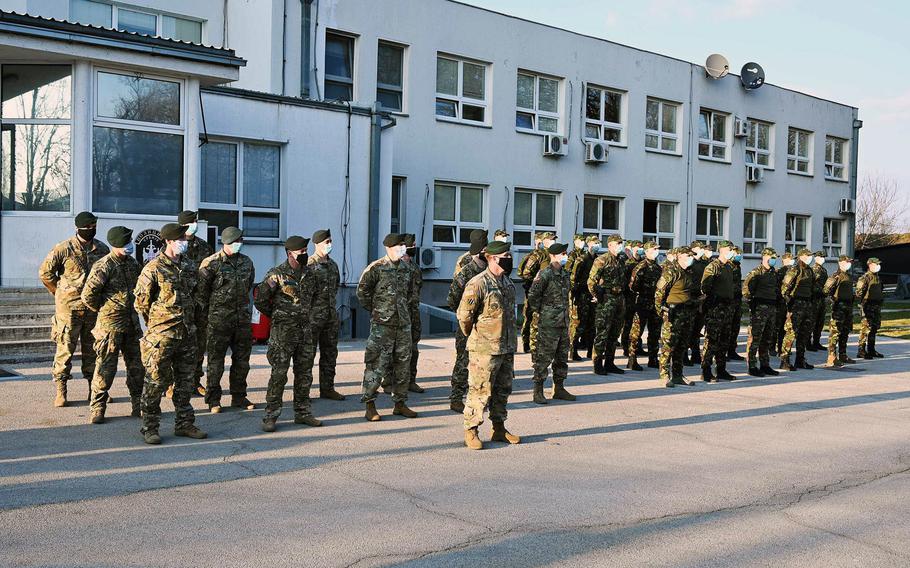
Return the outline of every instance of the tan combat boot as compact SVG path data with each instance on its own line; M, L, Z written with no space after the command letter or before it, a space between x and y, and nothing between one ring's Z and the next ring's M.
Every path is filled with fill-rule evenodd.
M404 401L400 401L396 402L393 410L393 414L402 416L406 418L416 418L419 414L408 407Z
M543 391L543 384L541 383L535 382L533 392L533 402L537 404L548 404L548 401L545 397Z
M90 415L90 424L103 424L105 421L105 412L102 410L93 410Z
M465 444L469 449L474 450L479 450L483 448L483 444L478 435L478 432L476 427L468 429L465 430Z
M262 431L269 433L276 431L276 419L271 417L267 417L263 419L262 426Z
M175 429L174 435L180 437L186 437L196 439L202 439L207 438L207 433L203 431L194 425L187 426Z
M370 401L366 403L366 408L365 419L368 421L377 421L381 420L381 417L377 411L375 405L375 401Z
M842 367L843 364L834 353L829 352L826 363L827 367Z
M565 389L562 381L554 382L551 398L555 400L574 401L576 400L576 396L570 393Z
M520 443L520 437L509 432L506 429L503 422L493 422L493 432L491 437L491 441L505 442L511 444L516 444Z
M67 386L65 381L55 381L56 389L56 395L54 401L54 407L65 407L67 404Z
M300 414L295 416L294 420L295 424L300 424L309 426L314 427L318 427L322 426L322 422L311 414L305 415Z

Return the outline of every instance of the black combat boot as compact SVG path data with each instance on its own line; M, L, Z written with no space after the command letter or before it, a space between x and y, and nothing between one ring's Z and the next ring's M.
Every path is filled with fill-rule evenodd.
M869 345L868 350L871 355L876 358L884 358L884 355L876 350L875 346L876 342L876 335L871 335L868 341Z
M750 376L760 377L764 377L765 373L757 367L751 366L750 366L748 372Z
M735 349L735 348L729 350L726 357L728 361L742 361L745 359L737 353Z
M771 376L779 376L780 373L776 370L775 370L768 365L762 365L759 369L764 375Z
M548 404L548 400L544 397L543 386L542 382L535 381L533 389L533 399L532 399L535 404Z
M736 377L728 372L725 367L718 366L716 380L721 381L732 381L736 380Z
M647 367L651 368L659 368L658 358L656 353L656 349L649 352Z
M693 350L691 358L691 365L701 365L702 361L702 357L700 352L698 348L697 348Z
M631 355L633 356L629 356L626 368L631 370L638 371L642 371L643 367L637 363L637 356Z
M794 366L798 369L803 369L810 370L814 369L814 365L809 364L804 358L797 358Z
M604 368L603 359L602 357L595 357L593 362L594 370L595 374L603 376L608 374Z
M702 366L702 378L704 382L708 383L717 381L711 370L710 366Z
M846 351L839 353L838 359L842 362L846 364L855 364L856 362L857 361L851 358L847 355Z
M611 352L611 353L606 356L604 360L604 370L610 373L623 374L625 373L622 369L615 365L615 354Z
M578 352L577 347L573 346L571 353L571 360L574 361L582 361L583 359Z

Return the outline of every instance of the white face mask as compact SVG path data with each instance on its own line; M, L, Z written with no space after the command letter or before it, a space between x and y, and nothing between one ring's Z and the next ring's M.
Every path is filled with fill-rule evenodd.
M800 261L803 263L807 265L811 264L811 260L813 258L809 256L802 256L804 257L800 257Z
M565 266L567 262L567 256L565 255L561 255L557 260L557 261L561 266Z
M783 266L789 266L793 265L793 261L794 262L792 258L786 258L788 259L783 259L782 262Z
M815 257L815 263L820 266L824 264L825 260L823 257Z
M135 246L133 242L128 242L123 248L124 253L129 256L133 255L135 251Z
M700 248L691 249L693 250L693 254L695 258L700 258L704 252L703 249L699 247Z
M197 233L198 229L198 223L194 222L187 225L186 235L194 235Z
M333 247L332 243L329 243L324 246L324 253L327 255L331 253L333 249Z
M681 265L685 268L687 268L691 267L695 260L693 256L686 256L685 258L679 257L678 256L678 261L679 259Z
M494 237L495 242L496 241L503 242L508 242L508 238L504 236L496 236L498 237Z
M179 240L175 241L174 252L179 255L185 254L188 249L188 242L185 240Z
M728 260L728 261L733 259L735 255L735 251L729 250L724 253L723 253L726 260Z
M645 254L647 258L648 259L652 261L656 259L659 255L659 249L653 248L646 250Z
M874 264L870 266L869 270L873 273L877 273L880 271L881 267L881 266L877 264Z
M839 265L840 269L844 272L846 272L850 271L852 267L852 263L848 262L840 262Z

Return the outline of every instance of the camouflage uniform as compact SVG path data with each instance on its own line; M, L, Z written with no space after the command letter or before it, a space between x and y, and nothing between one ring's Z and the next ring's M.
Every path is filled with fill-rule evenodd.
M629 354L630 362L636 359L642 334L646 325L648 332L647 342L648 350L649 366L658 366L657 359L661 322L661 314L655 308L654 300L656 285L661 275L662 271L656 260L652 260L645 258L634 267L631 273L628 287L633 293L633 300L629 311L633 312L633 321L629 336Z
M687 349L699 293L699 283L696 279L691 268L684 269L675 261L669 261L664 264L662 273L655 286L654 308L662 314L662 322L658 360L660 380L667 386L684 383L683 370L683 360Z
M821 334L824 327L826 311L826 296L824 292L824 288L829 275L823 265L813 264L812 269L815 278L813 288L813 304L812 315L813 323L811 343L812 350L817 350L820 346ZM820 258L817 254L814 258Z
M586 255L586 246L579 248L573 248L568 254L567 261L564 269L570 278L570 290L568 302L569 322L569 332L570 350L575 350L578 346L578 336L579 310L574 300L574 286L573 273L576 266L582 262Z
M562 385L566 378L568 370L567 360L569 351L568 318L569 274L557 263L548 263L537 275L532 285L527 299L538 319L538 339L534 349L532 359L534 372L533 381L538 388L544 384L548 374L548 370L552 365L554 389Z
M844 363L848 359L847 352L847 345L849 334L852 328L853 318L854 287L852 277L847 273L839 269L826 279L823 290L824 295L832 299L831 317L829 325L828 352L828 364Z
M741 324L743 307L742 302L742 293L741 286L743 279L741 264L733 259L730 263L734 274L734 295L732 309L729 321L730 325L727 360L743 360L736 352Z
M196 361L196 306L197 266L182 255L173 260L163 253L147 263L141 271L134 293L136 311L146 320L147 332L140 341L141 357L146 370L142 399L143 432L158 432L161 410L160 405L161 397L169 386L174 385L173 402L175 410L175 431L190 427L194 424L194 413L190 401L193 384L193 374Z
M462 332L459 326L455 333L455 339L456 355L451 377L451 387L450 402L462 401L467 393L468 385L468 373L469 355L467 349L467 337ZM452 311L456 312L463 296L466 285L474 277L486 270L486 262L478 257L464 267L452 281L447 299L447 305Z
M87 308L97 313L97 322L92 332L95 339L94 349L97 359L92 387L91 411L104 413L108 400L108 394L117 371L118 356L122 353L127 371L126 381L135 413L139 408L139 403L142 393L144 371L139 346L139 339L142 334L138 316L135 310L133 293L141 270L138 263L133 256L120 256L110 253L93 265L81 294L82 301Z
M288 371L293 360L293 406L296 418L312 416L310 397L310 390L313 380L312 372L315 350L310 319L317 292L313 271L305 266L292 267L289 260L269 270L257 288L254 303L256 308L272 320L268 346L267 357L271 370L267 391L264 421L276 420L281 415L283 392L288 379Z
M522 335L523 341L529 345L530 352L533 353L537 342L536 335L538 328L536 315L527 300L527 295L534 280L539 271L549 263L549 256L547 252L539 247L528 253L528 255L519 266L519 275L523 280L523 285L525 292L525 300L523 310L524 320L522 326Z
M627 285L623 291L625 311L623 325L620 342L625 355L629 355L629 338L635 314L634 308L636 301L635 294ZM631 241L629 244L633 251L633 254L627 257L623 263L625 282L629 282L633 269L643 260L635 256L643 243L640 241ZM640 346L636 346L637 351Z
M688 339L687 350L691 350L692 360L693 363L698 363L701 359L700 341L702 336L702 331L705 326L705 319L704 306L695 304L691 327L690 337ZM700 284L706 268L711 260L704 258L697 258L693 263L689 270L691 270L693 276Z
M86 308L80 296L90 270L95 263L111 251L105 244L96 239L84 246L77 235L57 244L44 260L39 270L39 278L49 290L54 288L55 314L52 321L52 338L57 343L52 372L53 381L64 384L71 378L72 358L78 343L82 344L81 368L83 377L91 383L95 369L94 339L92 332L98 314Z
M860 309L862 318L859 338L858 357L869 358L876 356L877 352L875 348L876 336L881 324L881 308L884 296L882 283L878 274L868 271L857 279L855 297L860 304Z
M770 354L773 348L773 342L777 317L779 291L777 270L759 265L748 273L742 285L741 291L750 308L750 325L748 329L747 352L747 359L750 370L770 368Z
M250 367L249 361L252 348L252 338L250 300L250 292L255 281L255 269L250 257L238 252L230 256L223 250L203 260L199 269L199 282L197 290L197 297L203 314L199 320L207 322L206 335L206 350L208 354L206 391L205 400L208 405L220 405L222 393L221 382L227 349L231 348L231 365L229 377L229 387L232 401L242 401L247 396L247 377Z
M569 272L571 284L570 305L570 327L569 332L571 345L586 349L590 351L593 346L594 333L595 305L587 285L587 281L596 256L592 251L586 250L574 264Z
M467 346L469 354L469 388L464 413L464 430L478 427L483 421L484 409L489 405L490 420L496 423L503 423L507 417L506 404L511 393L514 374L514 355L517 345L515 318L515 289L508 275L497 277L487 270L468 281L457 311L458 322L463 334L468 337Z
M787 302L784 300L781 292L783 281L789 266L782 266L775 271L777 279L778 302L777 307L774 333L773 344L775 348L775 352L779 354L782 350L782 346L785 335L785 326L787 317ZM786 255L791 253L784 253Z
M411 322L415 280L411 270L404 260L394 262L386 256L368 265L362 274L357 290L357 297L360 303L371 315L371 328L365 351L365 367L362 390L362 403L374 401L386 369L392 368L392 398L396 403L407 401L412 343Z
M206 354L207 330L206 313L202 309L197 316L197 331L196 344L197 348L195 374L194 375L194 386L197 387L201 386L201 379L203 376L203 366L202 364ZM212 246L202 239L197 236L187 236L188 245L187 250L182 256L187 260L191 262L197 270L200 266L203 260L210 256L214 253Z
M732 261L723 262L719 259L713 259L705 269L701 283L701 290L704 297L705 337L701 363L702 369L710 371L711 363L716 363L718 376L726 369L727 355L730 345L731 320L734 316L736 290L739 286Z
M337 292L340 285L340 272L337 264L329 256L321 257L317 254L309 258L308 265L315 281L316 295L311 311L311 324L314 346L319 348L319 387L321 395L335 390L336 363L338 353L339 321L336 308Z
M787 318L785 326L785 334L780 355L782 360L782 366L788 367L791 350L795 342L796 350L796 359L794 363L798 366L805 361L805 354L806 346L811 337L811 328L812 290L814 283L814 275L810 267L797 260L787 271L784 276L781 289L783 298L787 305Z
M624 269L620 259L609 252L597 257L592 266L587 282L588 290L596 300L595 335L593 354L595 360L604 360L612 363L617 340L621 332L624 319L624 299L623 292L626 286Z
M453 276L453 280L460 273L463 268L471 263L473 256L469 252L465 252L456 259Z
M408 267L411 272L411 300L410 304L411 334L411 351L409 367L409 385L416 385L416 380L418 372L418 366L419 352L418 345L421 337L422 327L419 308L422 287L423 283L422 272L417 263L417 259L413 258L406 262Z

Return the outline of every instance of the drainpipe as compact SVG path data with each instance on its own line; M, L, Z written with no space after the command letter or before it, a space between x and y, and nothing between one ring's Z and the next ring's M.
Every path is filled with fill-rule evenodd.
M371 262L378 258L379 228L379 214L381 173L381 148L382 122L381 107L379 102L374 102L372 107L371 120L371 130L370 173L368 207L368 244L367 261Z
M856 207L857 193L858 163L858 146L859 130L862 128L863 122L857 118L858 114L858 109L853 108L853 130L850 148L850 179L849 183L850 191L850 197L854 204L854 212ZM855 213L849 216L847 238L847 251L850 257L854 257L856 221Z

